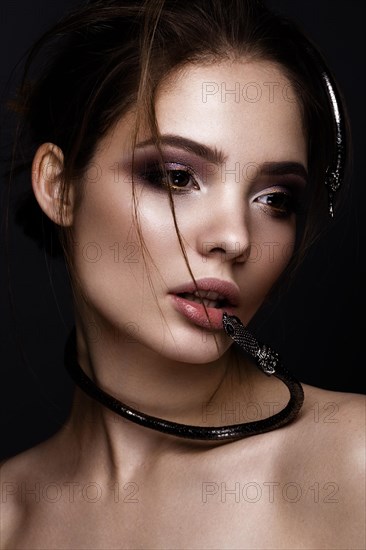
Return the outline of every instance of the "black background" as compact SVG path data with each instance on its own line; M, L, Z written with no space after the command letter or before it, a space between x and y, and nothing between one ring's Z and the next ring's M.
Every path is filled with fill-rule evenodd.
M260 316L257 323L261 338L275 346L281 353L289 369L304 382L331 390L366 393L363 378L365 359L363 352L365 305L363 271L365 186L363 166L365 151L365 83L364 0L269 0L269 5L294 18L322 50L339 82L349 108L354 142L354 167L350 192L345 213L330 225L329 231L316 245L303 266L295 283L277 305ZM6 193L2 184L1 284L1 456L8 456L27 448L46 438L60 427L69 409L72 395L72 385L63 367L63 346L73 322L70 294L65 268L61 260L52 260L10 219L9 233L4 232ZM64 0L51 1L47 0L18 1L2 0L0 9L1 85L3 103L15 85L9 78L15 65L29 45L70 7L78 3ZM6 144L9 140L6 115L3 107L1 114L1 134ZM31 184L27 177L17 184L20 188Z

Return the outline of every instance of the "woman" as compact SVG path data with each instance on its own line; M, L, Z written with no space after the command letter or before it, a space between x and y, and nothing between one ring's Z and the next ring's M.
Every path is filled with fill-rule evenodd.
M268 12L258 1L228 2L198 0L186 6L175 2L89 2L64 19L33 49L30 62L51 43L54 48L33 87L25 79L17 102L31 139L33 193L39 207L57 231L67 262L73 292L76 332L71 334L65 349L65 364L77 384L71 413L64 427L54 437L3 463L3 548L364 548L364 396L331 392L296 382L274 355L243 328L291 272L327 216L336 214L346 161L346 131L343 109L334 81L319 54L295 27ZM327 402L339 405L331 422L314 422L314 408Z

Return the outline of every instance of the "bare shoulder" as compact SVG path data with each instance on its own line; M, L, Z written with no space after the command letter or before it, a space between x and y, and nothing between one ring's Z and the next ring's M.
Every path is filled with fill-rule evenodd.
M320 389L304 385L305 398L303 422L305 442L313 449L313 454L319 461L324 470L336 476L343 485L344 494L355 495L365 498L364 484L365 480L366 448L366 396L360 394L336 392Z
M302 433L298 446L302 450L303 478L307 484L315 480L320 499L323 492L323 512L319 509L320 522L325 517L324 525L331 525L339 540L352 541L352 548L364 548L366 529L364 510L366 506L366 395L330 391L304 385L305 398L303 415L298 424L298 431ZM296 422L293 427L296 434ZM331 508L332 514L328 514Z
M349 482L353 481L359 492L364 490L359 476L365 476L366 432L366 395L352 393L331 391L303 384L305 397L303 406L298 416L293 422L282 428L255 437L255 446L262 455L266 449L271 448L271 455L287 474L294 472L297 476L302 468L301 464L306 464L306 473L322 471L326 475L334 474L339 479L345 479ZM245 439L235 444L235 452L236 456L246 453L248 443Z
M21 490L23 477L22 473L26 465L23 456L27 453L22 453L13 457L3 460L0 465L1 499L0 507L1 511L0 535L1 547L2 550L10 547L13 536L21 524L24 517L24 511L22 505Z
M235 487L234 481L245 480L240 487L240 501L259 502L263 507L260 514L270 523L276 502L277 523L272 527L271 536L276 538L277 548L365 548L366 467L366 397L362 395L330 391L303 384L305 396L304 404L297 418L291 423L279 429L235 442L230 453L232 475L228 487Z
M42 473L45 469L45 458L47 443L42 443L36 446L4 460L0 464L1 501L0 505L1 509L0 538L2 550L8 550L12 545L12 541L18 531L18 534L27 514L26 497L33 490L33 498L37 499L37 484L42 477Z
M333 443L340 445L344 453L356 453L356 457L359 450L362 455L365 451L366 421L366 396L361 394L331 391L322 389L307 385L303 385L305 394L305 398L302 418L303 426L306 430L306 434L311 438L314 443L318 437L322 441L332 439Z

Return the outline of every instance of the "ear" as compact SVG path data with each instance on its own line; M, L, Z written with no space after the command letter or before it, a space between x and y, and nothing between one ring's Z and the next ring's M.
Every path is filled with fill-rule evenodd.
M51 143L44 143L37 150L33 160L32 169L32 187L37 201L44 213L54 222L58 225L67 226L72 225L73 221L74 191L71 186L67 197L62 198L61 192L62 186L62 174L64 166L64 158L62 150L56 145Z

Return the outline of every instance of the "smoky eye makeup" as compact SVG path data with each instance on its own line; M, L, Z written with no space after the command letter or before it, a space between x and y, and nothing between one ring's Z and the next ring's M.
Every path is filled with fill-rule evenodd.
M194 170L189 166L181 162L165 162L161 163L157 162L148 162L141 166L137 167L136 171L136 175L139 181L148 185L158 191L165 191L169 188L176 193L182 193L186 194L191 192L200 188Z
M220 177L221 166L190 151L178 148L163 146L161 154L150 144L141 148L137 147L133 157L133 169L131 160L128 166L130 173L132 172L134 182L148 187L152 192L167 193L168 189L176 195L186 195L198 190L202 190L211 178ZM305 167L301 163L281 161L279 162L268 162L258 167L257 173L250 185L250 193L255 203L268 215L275 218L285 218L300 214L305 210L304 191L307 185L307 175Z
M151 153L149 150L136 150L134 157L124 168L132 172L134 182L149 186L153 191L160 192L167 192L169 187L174 194L187 194L200 189L200 182L204 181L203 177L203 173L205 162L194 155L184 151L169 150L164 148L161 157L154 149Z
M264 211L268 212L270 216L278 218L287 218L293 214L297 214L299 209L299 204L296 198L289 193L284 191L277 191L275 192L270 192L259 196L256 200L260 205Z
M303 213L305 209L305 186L295 181L291 182L289 180L286 184L278 182L274 185L269 186L256 194L254 201L265 213L275 218L288 218L294 215L298 215Z

